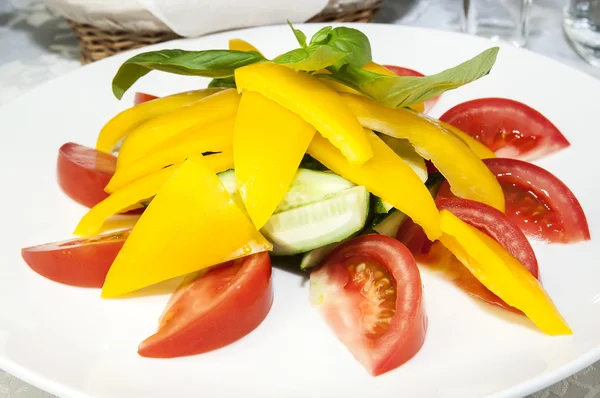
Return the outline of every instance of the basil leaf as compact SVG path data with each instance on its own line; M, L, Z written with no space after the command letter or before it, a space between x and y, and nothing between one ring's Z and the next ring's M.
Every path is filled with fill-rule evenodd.
M330 26L326 26L313 35L310 42L310 45L326 43L329 38L329 33L334 29Z
M209 88L235 88L237 87L233 76L229 77L216 79L211 80L211 81L208 85Z
M112 85L113 93L120 100L124 93L140 78L153 70L158 70L176 74L219 78L232 76L236 68L255 63L265 61L264 57L256 52L247 52L227 50L188 51L182 50L162 50L138 54L128 60L122 65L113 79Z
M306 36L303 32L299 30L294 28L290 20L286 20L289 26L292 30L295 36L297 41L302 48L307 47L306 40Z
M385 76L363 70L351 65L344 65L339 68L329 68L331 75L318 75L319 77L332 79L347 85L367 95L388 107L405 107L428 100L441 94L446 91L454 89L483 77L489 73L495 62L499 47L494 47L459 65L441 72L437 74L423 77L397 76Z
M370 41L365 34L356 29L344 27L337 27L329 32L327 36L327 40L322 43L340 50L348 54L344 61L349 64L354 66L361 67L372 60Z
M301 48L290 51L277 57L273 60L275 63L285 65L291 68L300 70L311 71L322 69L335 64L344 59L347 55L346 53L326 45L312 45L305 48Z

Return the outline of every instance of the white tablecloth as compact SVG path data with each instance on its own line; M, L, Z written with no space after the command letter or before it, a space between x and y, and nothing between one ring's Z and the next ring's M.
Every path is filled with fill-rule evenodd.
M66 73L80 66L77 40L68 27L67 22L48 13L40 0L0 0L0 104L7 102L43 82ZM535 0L531 23L532 28L528 48L548 56L600 78L600 69L593 68L579 58L573 51L565 39L561 29L562 15L561 10L564 0ZM384 5L377 22L401 24L459 31L462 0L384 0ZM575 375L533 395L534 398L600 398L600 362ZM27 384L0 370L0 397L23 398L48 398L53 396Z

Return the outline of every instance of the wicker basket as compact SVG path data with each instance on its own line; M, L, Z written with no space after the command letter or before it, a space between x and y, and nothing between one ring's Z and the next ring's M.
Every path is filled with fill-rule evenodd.
M154 32L108 31L86 24L70 21L72 29L79 38L81 53L81 62L85 64L99 60L120 52L174 39L179 38L174 32L168 31ZM371 22L381 6L382 0L374 0L360 4L356 4L351 7L343 7L329 8L312 18L307 22Z

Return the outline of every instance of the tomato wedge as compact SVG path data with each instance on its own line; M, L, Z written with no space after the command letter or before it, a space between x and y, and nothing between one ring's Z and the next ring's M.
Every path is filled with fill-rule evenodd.
M124 230L87 238L75 239L47 244L21 249L22 257L32 270L45 277L54 281L73 286L84 287L102 287L109 268L132 230Z
M138 105L142 103L147 102L158 98L160 97L149 94L141 92L136 92L134 99L134 105Z
M158 332L142 342L138 349L138 353L145 357L168 358L191 355L207 352L227 345L241 338L256 328L264 319L270 310L273 299L270 258L266 251L222 264L198 276L184 281L171 298L160 321Z
M427 325L420 274L413 257L405 246L393 238L381 235L366 235L351 240L337 247L310 275L311 302L318 306L323 317L335 334L348 348L359 362L373 375L383 374L403 364L418 352L424 341Z
M425 75L421 73L412 69L407 68L393 65L384 65L384 67L390 70L399 76L413 76L422 77ZM432 108L437 102L440 96L438 96L424 102L425 107L424 110L426 112Z
M538 264L534 251L522 231L515 225L501 212L488 205L474 201L457 198L445 198L435 200L439 210L447 210L463 221L475 227L497 241L501 245L527 268L536 279L538 278ZM425 235L421 228L408 219L400 228L397 235L397 239L406 244L419 262L443 271L457 286L471 295L494 305L519 313L520 311L510 306L488 289L471 274L458 259L438 242L433 243L426 239Z
M110 154L104 153L91 148L70 142L63 145L59 150L57 165L57 176L58 182L63 191L73 200L83 205L91 208L109 196L104 189L115 172L116 166L116 157Z
M541 167L517 159L496 158L482 160L497 177L504 192L506 203L506 216L529 237L540 242L569 243L590 240L590 233L586 217L580 204L570 189L554 175ZM448 184L444 181L438 193L438 197L452 197Z
M526 160L534 160L553 153L570 145L568 141L560 131L544 116L536 110L520 102L504 98L481 98L459 104L449 110L441 116L440 120L454 126L477 139L493 151L500 157L515 158Z

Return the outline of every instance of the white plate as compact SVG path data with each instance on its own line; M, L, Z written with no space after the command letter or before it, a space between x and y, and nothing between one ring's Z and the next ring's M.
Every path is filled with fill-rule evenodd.
M370 377L329 330L309 304L307 280L299 275L278 269L274 273L275 301L269 316L254 332L228 347L204 355L168 360L145 359L136 354L137 344L155 331L168 294L126 300L100 300L99 291L74 288L54 283L33 273L20 258L20 247L67 238L85 209L73 203L61 192L55 180L56 151L63 142L72 141L93 146L97 132L110 117L131 104L135 89L162 95L205 85L207 80L155 72L142 79L120 103L111 96L110 82L119 65L132 54L123 55L89 65L40 87L1 109L2 142L0 146L2 178L2 242L0 252L0 367L47 391L66 397L219 397L245 395L268 397L398 396L409 397L440 397L523 396L558 381L600 359L600 248L597 241L573 245L535 246L544 285L575 332L570 337L548 337L535 330L528 321L477 302L435 276L423 272L424 290L430 326L423 349L404 366L377 378ZM539 163L565 181L579 198L589 220L592 236L598 237L600 225L598 148L600 140L597 129L600 98L600 81L536 54L504 46L491 74L476 83L444 95L432 113L436 116L461 101L484 96L503 96L523 101L547 115L569 139L573 146ZM432 73L466 60L491 45L487 40L450 33L388 25L360 25L372 42L374 59L382 63L397 64ZM228 38L243 37L272 57L297 45L288 27L276 26L233 32L154 46L193 49L226 48ZM301 26L309 34L316 32L320 25Z

